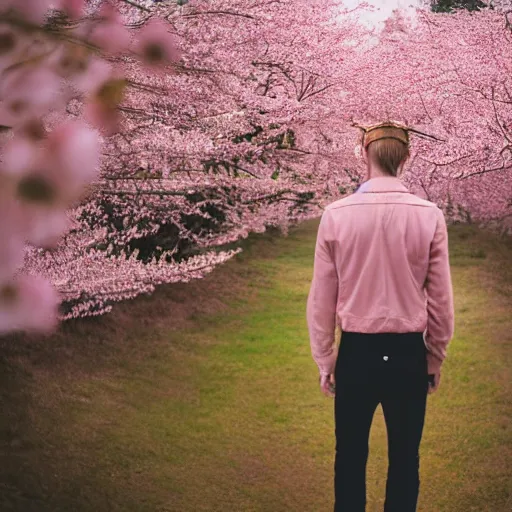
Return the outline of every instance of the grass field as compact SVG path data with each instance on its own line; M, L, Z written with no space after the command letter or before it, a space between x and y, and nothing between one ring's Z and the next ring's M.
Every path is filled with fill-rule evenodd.
M0 424L0 511L58 511L239 512L331 512L333 501L334 426L333 401L319 390L317 369L311 357L305 317L306 300L311 278L318 218L291 229L288 238L270 233L252 236L243 242L244 252L201 280L160 287L154 295L118 305L109 316L65 323L51 339L5 338L0 340L1 409ZM437 393L429 395L421 451L419 512L504 512L512 510L512 345L512 244L471 226L449 226L450 253L457 322ZM386 425L379 405L372 425L367 473L368 512L382 512L387 465Z

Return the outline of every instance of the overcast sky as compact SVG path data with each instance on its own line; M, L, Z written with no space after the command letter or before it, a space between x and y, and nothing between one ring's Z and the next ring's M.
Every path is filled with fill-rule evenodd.
M398 8L403 11L405 16L410 16L412 17L416 8L421 8L429 4L428 0L366 0L366 3L374 7L373 11L368 8L363 15L362 13L358 14L358 20L362 23L368 26L378 27L382 25L383 21L391 15L393 10ZM347 8L352 9L363 3L362 0L340 0L340 4Z
M430 6L430 0L367 0L363 2L363 0L340 0L340 8L353 9L363 3L370 4L365 9L360 9L355 13L342 16L345 17L354 18L358 22L371 29L374 28L377 36L384 26L384 21L392 15L393 10L397 9L401 10L405 18L410 20L410 27L414 28L416 21L416 8L428 8L425 6ZM358 43L358 49L362 51L378 43L378 37L373 37L368 39L367 44L362 44ZM345 41L345 45L351 45L351 41Z

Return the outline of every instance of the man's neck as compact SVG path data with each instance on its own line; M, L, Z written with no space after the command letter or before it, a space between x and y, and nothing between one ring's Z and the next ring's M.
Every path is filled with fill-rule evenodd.
M380 173L370 173L372 174L367 174L367 180L369 180L375 178L387 177L390 178L396 178L396 176L388 175L390 174Z

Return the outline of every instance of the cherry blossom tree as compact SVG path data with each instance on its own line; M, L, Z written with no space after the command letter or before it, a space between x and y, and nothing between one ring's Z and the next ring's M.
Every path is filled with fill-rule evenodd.
M63 298L60 315L63 319L107 313L116 301L151 292L158 284L199 278L239 252L237 239L277 226L285 235L289 225L318 215L327 203L353 191L366 174L357 150L362 133L352 125L391 119L405 122L428 136L411 136L411 159L406 166L404 180L411 190L442 206L451 221L504 223L510 216L512 197L510 166L510 25L506 11L487 10L446 14L417 10L413 21L397 9L379 32L353 21L366 5L344 8L334 1L307 0L265 1L123 2L89 3L90 13L75 31L90 44L104 46L108 57L90 62L95 71L74 78L81 94L70 94L62 104L71 125L48 138L50 146L57 148L55 172L74 155L89 155L88 148L67 149L62 139L81 140L82 117L102 130L103 152L99 174L83 173L84 179L93 178L87 194L67 212L68 230L50 250L33 246L26 248L24 272L46 276ZM6 157L27 152L6 145ZM70 20L59 19L60 26L70 30ZM134 40L129 52L123 52L128 40ZM172 66L160 68L161 61L171 60Z
M413 147L407 180L415 189L424 194L426 198L446 207L449 213L455 209L459 220L502 221L509 218L512 197L511 148L512 111L510 107L510 26L502 16L488 10L477 14L461 11L455 15L422 13L424 22L412 32L404 26L398 13L395 19L390 19L381 36L380 44L369 51L364 58L368 64L367 73L358 81L356 76L351 83L356 90L366 87L365 95L354 108L359 115L369 119L389 116L406 122L437 136L443 143L433 143L425 139L417 139Z
M247 11L233 11L227 2L218 2L214 11L161 6L132 15L131 27L144 27L158 19L167 19L182 53L183 66L176 66L171 73L147 76L137 63L127 64L130 85L120 110L123 114L122 129L110 137L103 172L90 198L73 211L75 226L62 241L58 251L31 251L26 265L51 277L65 298L64 318L100 314L109 310L113 302L150 291L159 283L189 279L188 274L200 276L240 250L215 252L207 249L233 242L253 231L263 231L270 226L278 226L285 232L289 223L313 216L319 211L318 201L307 207L316 187L325 188L321 180L306 180L291 165L305 154L293 151L293 133L289 126L291 117L312 117L306 112L300 112L301 102L314 105L313 98L336 84L336 77L321 73L321 61L312 54L308 56L311 69L293 69L305 41L290 42L270 34L279 34L274 19L293 19L293 9L286 4L248 5ZM327 24L326 3L312 2L303 9L300 24L315 27L327 46L341 37L330 24L320 33L321 22ZM219 40L236 37L230 44L230 61ZM228 18L223 24L211 23L211 15ZM272 93L267 96L265 81L272 81ZM247 59L254 59L254 70L247 69ZM241 20L247 20L248 25L234 30ZM266 60L255 62L266 52ZM328 65L326 45L324 64Z

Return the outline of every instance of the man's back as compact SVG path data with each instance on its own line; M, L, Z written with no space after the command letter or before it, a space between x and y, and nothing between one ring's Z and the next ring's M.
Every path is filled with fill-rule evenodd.
M428 354L429 373L437 372L446 355L446 346L452 337L454 318L452 285L449 265L446 223L442 211L433 203L411 194L399 178L393 177L376 177L366 182L363 190L333 202L326 207L321 221L315 254L315 274L311 302L316 298L316 306L310 303L308 321L314 341L315 333L321 345L323 336L329 334L328 326L323 324L326 315L314 310L322 307L322 300L336 293L336 319L342 330L371 333L386 332L423 332Z

